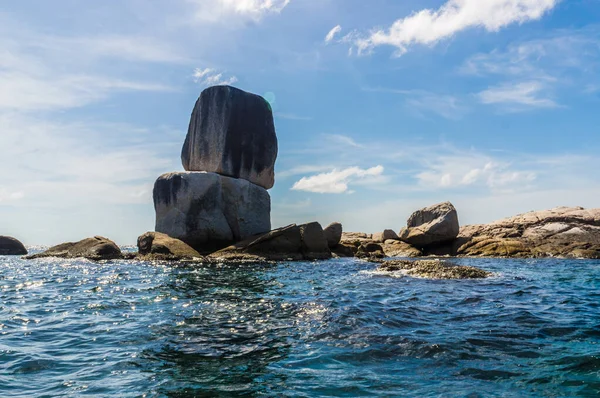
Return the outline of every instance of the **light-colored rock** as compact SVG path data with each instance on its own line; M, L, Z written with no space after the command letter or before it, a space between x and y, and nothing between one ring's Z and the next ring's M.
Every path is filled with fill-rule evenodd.
M266 189L272 188L274 184L274 167L278 150L278 146L271 107L264 98L229 86L222 85L207 88L201 94L193 110L187 136L182 151L182 161L184 169L188 171L205 171L247 180Z
M211 254L210 259L226 261L292 261L326 259L331 258L332 254L329 249L321 226L317 222L300 225L294 224L265 233L242 241Z
M74 242L64 243L50 248L44 252L32 255L26 257L26 259L32 259L49 257L72 258L85 258L93 261L119 259L124 258L120 249L113 241L103 237L97 236L82 240L78 242Z
M244 180L225 177L214 173L192 172L167 173L159 177L154 186L154 202L156 213L156 231L181 240L202 254L211 252L258 234L270 231L270 196L264 188Z
M146 257L150 257L154 259L172 260L195 259L203 258L198 252L181 240L170 237L165 234L157 232L147 232L139 237L137 241L139 255Z
M407 222L407 227L401 231L400 236L401 240L418 248L422 248L452 241L456 238L459 233L459 224L457 212L453 205L449 202L444 202L417 211L411 215Z
M399 238L397 234L392 230L388 229L387 229L382 232L373 234L372 236L372 240L378 242L384 242L387 240L398 240Z
M382 246L384 253L386 257L418 257L422 256L422 251L404 242L396 240L386 240Z
M0 255L25 255L28 253L24 245L18 240L14 238L6 236L0 236Z
M330 249L332 249L337 246L340 242L342 237L343 229L342 224L338 222L334 222L327 226L324 230L325 236L327 240Z

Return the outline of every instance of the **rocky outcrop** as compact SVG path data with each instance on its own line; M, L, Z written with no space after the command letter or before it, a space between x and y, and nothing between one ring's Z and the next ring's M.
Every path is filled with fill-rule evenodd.
M386 240L382 246L384 253L386 257L419 257L423 255L422 251L404 242L396 240Z
M157 232L147 232L139 237L137 241L138 248L138 252L142 259L163 260L184 260L201 259L202 257L198 252L181 240L170 237L165 234Z
M372 236L372 240L378 242L384 242L388 240L398 240L399 238L397 234L392 230L388 229L387 229L382 232L373 234Z
M327 226L324 230L324 232L329 248L333 249L339 244L342 238L343 229L342 224L338 222L334 222Z
M417 211L411 215L407 222L407 227L402 230L399 236L401 240L409 244L418 248L423 248L453 241L459 233L459 224L457 212L453 205L448 202L444 202Z
M26 255L28 252L24 245L18 240L14 238L6 236L0 236L0 255Z
M462 228L453 248L455 254L463 256L508 257L547 257L600 258L600 209L585 209L581 207L560 207L553 209L526 213L487 224L466 226Z
M437 260L418 260L414 261L404 260L383 261L376 270L383 272L401 272L402 274L414 277L432 279L478 279L490 277L491 273L475 267L467 266L460 266L445 261Z
M156 213L156 231L181 240L201 253L208 253L222 248L255 235L267 232L271 229L270 218L270 196L265 189L242 179L226 177L213 173L191 172L166 173L156 181L154 188L154 202Z
M318 223L311 223L298 226L294 224L268 232L237 243L210 255L209 259L236 261L289 261L328 259L332 256L322 229Z
M266 189L272 188L274 184L274 166L278 150L278 146L271 107L264 98L229 86L222 85L206 88L197 101L192 114L188 132L182 151L182 161L184 169L188 171L208 171L235 178L242 178Z
M104 237L96 236L82 240L78 242L70 242L54 246L43 252L26 257L26 259L32 259L49 257L70 258L85 258L93 261L119 259L124 257L119 247L112 241Z

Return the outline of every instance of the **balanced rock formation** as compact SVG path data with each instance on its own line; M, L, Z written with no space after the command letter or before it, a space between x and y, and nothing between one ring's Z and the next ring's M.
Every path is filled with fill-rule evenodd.
M210 87L204 90L197 101L192 114L188 132L182 151L182 161L185 171L204 171L217 173L226 176L245 179L266 189L272 188L274 184L274 166L278 150L278 146L271 107L265 98L225 85Z
M317 222L299 225L294 224L242 241L209 255L209 259L235 261L278 261L319 260L331 258L332 254L330 250L322 228Z
M200 252L211 252L258 234L270 231L270 196L265 189L242 179L226 177L214 173L192 172L178 172L163 175L156 181L153 194L156 213L156 231L181 240Z
M32 259L49 257L70 258L85 258L93 261L119 259L124 257L119 247L112 241L104 237L96 236L82 240L78 242L72 242L56 245L41 253L28 256L25 259Z
M510 257L549 257L600 258L600 209L585 209L581 207L560 207L550 210L530 212L483 225L472 225L463 227L453 246L453 254L465 256Z
M456 238L459 233L459 224L457 212L453 205L449 202L444 202L417 211L411 215L407 222L407 227L400 232L399 238L403 241L418 248L424 248L429 246L438 245L442 243L451 242Z
M147 232L139 237L137 241L139 255L144 259L169 260L184 260L201 259L202 257L197 251L182 241L168 236L168 235L156 232Z
M0 236L0 255L26 255L28 252L24 245L18 240L14 238L6 236Z

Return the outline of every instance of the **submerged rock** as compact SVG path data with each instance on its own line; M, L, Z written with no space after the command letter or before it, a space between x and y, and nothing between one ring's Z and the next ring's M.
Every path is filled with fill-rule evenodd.
M124 257L119 247L112 241L104 237L97 236L82 240L78 242L73 242L65 243L54 246L43 252L26 257L26 259L32 259L48 257L73 258L85 258L93 261L119 259Z
M147 232L139 237L137 241L139 255L143 258L148 258L160 260L184 260L199 259L203 257L198 252L181 240L170 237L165 234L157 232Z
M183 166L186 171L201 171L212 172L235 178L242 178L266 189L272 188L274 184L274 167L278 150L278 146L271 107L264 98L229 86L222 85L210 87L204 90L197 101L192 114L188 132L181 154Z
M342 238L343 229L342 224L338 222L334 222L329 225L324 229L324 233L328 243L329 248L333 249L339 244Z
M492 273L486 271L475 267L467 266L462 266L439 260L418 260L414 261L404 260L392 260L381 263L377 269L380 271L394 272L392 271L401 271L410 276L422 278L435 279L478 279L490 277Z
M402 230L399 236L401 240L418 248L424 248L430 246L452 241L459 235L459 224L457 212L453 205L449 202L444 202L417 211L411 215L407 222L407 227Z
M26 255L28 252L24 245L18 240L12 237L4 236L0 236L0 255Z
M317 223L310 223L298 226L294 224L268 232L268 233L256 236L237 243L226 248L211 254L209 258L227 261L247 260L266 261L293 261L306 260L329 259L332 255L329 249L321 226Z
M156 213L156 231L183 241L200 253L208 253L256 235L271 230L270 215L271 204L269 193L263 188L242 179L226 177L214 173L192 172L167 173L159 177L154 186L154 202Z

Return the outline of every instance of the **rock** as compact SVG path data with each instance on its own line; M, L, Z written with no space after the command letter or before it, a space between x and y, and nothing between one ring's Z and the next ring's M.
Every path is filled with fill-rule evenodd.
M300 226L300 230L302 238L302 253L305 260L318 260L331 258L331 252L324 232L321 226L318 222L312 222Z
M200 253L209 253L250 237L267 232L271 229L270 220L270 196L264 188L244 180L225 177L214 173L194 172L167 173L159 177L154 186L154 202L156 213L156 231L181 240Z
M387 240L398 240L399 238L397 234L392 230L388 229L387 229L382 232L373 234L372 236L372 240L378 242L384 242Z
M419 257L423 255L420 250L404 242L395 240L386 240L382 246L384 253L386 257Z
M403 260L384 261L378 268L378 271L391 272L401 272L407 275L415 277L433 279L477 279L491 277L491 273L475 267L467 266L461 266L439 260L417 260L415 261Z
M600 258L600 209L592 209L559 207L549 210L530 212L507 218L483 225L472 225L461 228L456 245L456 254L464 256L519 257L558 257L581 258Z
M24 245L18 240L14 238L6 236L0 236L0 255L25 255L28 253Z
M385 256L384 250L380 244L373 242L365 242L359 246L356 253L356 257L361 258L384 258Z
M332 258L321 226L317 223L310 223L298 226L294 224L268 232L268 233L253 237L237 243L226 248L211 254L208 258L228 261L246 260L267 261L293 261L323 259Z
M274 184L274 166L278 150L278 146L271 107L264 98L229 86L222 85L206 88L197 101L192 114L188 132L182 151L182 161L185 171L208 171L235 178L242 178L266 189L272 188Z
M351 257L355 257L356 253L358 249L356 246L348 244L341 243L331 249L332 253L336 255L338 257L347 258Z
M338 222L332 223L324 229L325 236L327 240L329 248L334 249L340 242L342 237L343 229L342 224Z
M157 232L147 232L139 237L137 241L139 255L147 258L150 257L153 259L162 260L184 260L199 259L203 257L194 249L179 239L172 238L165 234Z
M72 258L85 258L93 261L119 259L124 257L119 247L112 241L104 237L96 236L82 240L78 242L70 242L54 246L43 252L26 257L26 259L32 259L49 257Z
M459 233L459 225L457 212L453 205L447 201L427 208L422 209L412 214L407 223L407 227L401 231L400 236L401 240L418 248L423 248L451 241L455 239Z

